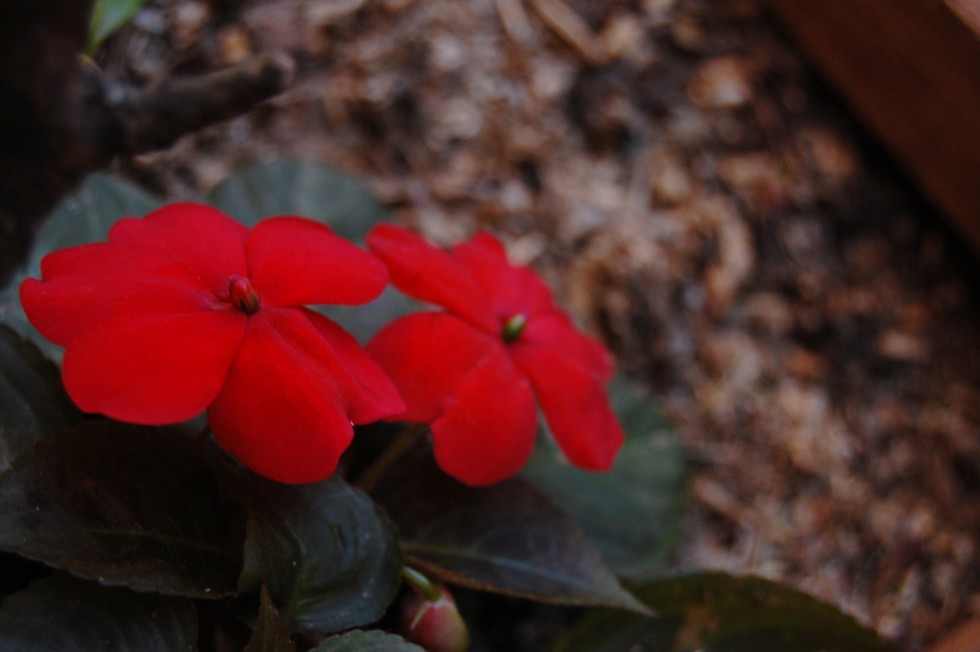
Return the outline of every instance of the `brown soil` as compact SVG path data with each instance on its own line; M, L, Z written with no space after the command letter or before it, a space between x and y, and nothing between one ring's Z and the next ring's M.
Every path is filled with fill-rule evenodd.
M227 65L260 51L287 50L300 64L293 89L239 119L183 139L171 149L121 164L121 170L171 197L194 197L244 162L295 157L330 163L360 176L396 209L397 217L444 243L486 227L504 238L513 257L541 269L573 313L616 351L622 367L654 388L683 434L693 467L693 502L687 531L673 565L676 570L716 568L779 579L831 602L910 649L923 649L957 623L980 617L980 365L977 263L817 78L755 0L255 0L244 2L182 0L151 2L99 56L109 70L139 79Z

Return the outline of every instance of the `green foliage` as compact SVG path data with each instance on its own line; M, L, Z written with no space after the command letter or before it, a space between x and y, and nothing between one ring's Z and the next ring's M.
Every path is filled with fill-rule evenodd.
M0 548L110 585L124 585L137 590L200 598L216 599L233 594L239 570L242 541L230 527L238 511L223 501L216 484L214 462L205 456L204 449L173 430L141 428L97 420L43 439L32 452L17 457L12 469L0 476Z
M294 632L307 630L330 633L367 624L379 619L393 599L400 585L401 558L394 530L366 494L352 488L336 477L315 484L288 486L255 478L245 551L245 568L240 581L240 590L247 592L266 585L289 630Z
M425 652L422 648L406 641L399 636L375 630L373 631L354 631L328 638L312 652Z
M642 619L626 613L607 610L590 614L561 638L550 652L620 652L624 650L641 649L647 652L680 652L698 650L709 652L753 652L757 650L778 650L786 652L895 652L895 648L838 610L805 594L760 578L748 577L740 578L721 573L702 573L651 584L637 590L637 594L644 603L662 615L656 619Z
M10 596L0 605L0 648L6 652L90 652L97 650L116 652L192 652L197 650L198 618L194 604L188 599L133 592L120 588L106 587L65 575L58 574L36 581L24 591Z
M554 445L541 446L523 472L525 477L575 518L615 572L633 584L653 579L679 535L687 500L687 487L684 457L679 435L665 421L650 395L643 388L621 377L614 380L609 389L612 405L626 432L626 441L610 473L590 473L568 465Z
M269 594L267 589L264 585L261 590L259 611L251 639L242 652L295 652L296 646L292 640L289 632Z
M93 8L93 12L90 20L88 37L84 53L92 57L104 41L132 18L146 0L96 0Z
M573 520L527 482L515 478L487 488L473 489L462 485L438 470L429 456L418 460L403 460L378 489L379 500L395 521L402 536L402 548L410 564L444 580L479 589L563 604L587 606L603 605L643 612L644 608L620 585L598 551Z
M317 164L292 160L253 164L235 171L208 194L207 202L250 227L262 218L278 215L298 215L324 223L340 236L359 242L375 223L389 218L387 210L363 182L334 168Z
M82 415L76 410L62 387L57 367L45 358L37 348L4 325L0 324L0 473L9 468L11 461L45 436L64 428L80 419Z

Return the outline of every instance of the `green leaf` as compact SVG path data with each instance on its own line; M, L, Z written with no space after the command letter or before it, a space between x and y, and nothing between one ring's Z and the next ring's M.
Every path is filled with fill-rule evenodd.
M31 255L26 266L0 294L0 319L24 336L37 343L49 357L60 361L62 349L43 338L30 323L23 311L19 297L19 286L26 277L40 277L40 261L47 254L58 249L105 240L111 225L124 216L142 216L161 205L160 201L129 182L106 174L96 173L87 177L76 191L64 199L46 219L36 236Z
M605 565L599 552L573 520L530 484L520 479L512 479L490 487L475 489L464 486L438 470L430 456L413 460L403 459L378 488L379 502L387 509L402 534L402 549L410 564L433 576L473 588L561 604L592 606L600 605L645 611L630 593L621 587L611 570Z
M390 286L376 299L370 303L353 306L332 305L324 306L313 306L312 308L342 326L346 331L355 336L362 345L366 344L377 332L397 318L419 310L421 304Z
M408 642L399 636L375 630L369 631L354 631L328 638L312 652L424 652L423 648Z
M145 0L96 0L90 21L88 37L84 52L89 56L93 56L103 41L115 32L133 17L140 7L144 4Z
M45 651L70 652L90 652L96 650L107 652L192 652L197 649L198 619L194 604L188 599L136 593L120 588L105 587L65 575L57 574L34 582L26 590L8 597L0 607L0 648L6 652L30 652Z
M75 409L63 388L57 367L45 358L35 346L4 325L0 324L0 473L8 469L13 459L30 449L32 445L47 435L64 428L81 419L81 414Z
M293 160L254 164L235 171L209 193L208 202L248 226L252 226L262 218L278 215L298 215L319 221L327 225L339 235L354 241L360 241L374 224L388 218L387 210L364 183L345 173L328 166Z
M263 585L260 595L260 604L258 617L250 641L242 652L295 652L296 646L292 640L289 632L269 594L267 588Z
M878 638L875 634L832 606L779 584L755 577L735 577L721 573L700 573L680 578L658 582L637 590L637 594L643 602L661 614L660 619L642 619L627 613L604 610L589 614L558 641L551 652L618 652L622 650L641 649L651 652L668 652L699 649L708 652L752 652L756 650L780 650L790 652L894 652L896 648Z
M238 586L242 591L252 591L265 583L290 631L334 632L371 623L380 618L394 598L400 585L401 558L395 532L384 516L364 493L353 489L336 477L308 485L284 485L256 478L245 549L245 568Z
M653 579L678 538L687 502L687 484L684 455L679 436L666 422L647 391L619 376L609 386L612 405L624 428L626 441L612 470L607 473L590 473L570 466L553 444L540 447L522 474L561 507L570 513L595 543L613 570L634 584Z
M0 548L108 585L124 585L137 590L200 598L219 598L233 594L240 569L242 538L234 533L232 523L238 514L221 500L213 463L202 448L174 430L143 428L96 420L43 439L32 452L17 457L11 469L0 476Z
M131 216L140 217L161 206L163 202L136 185L121 178L104 173L94 173L86 178L77 190L60 202L38 231L31 259L36 263L49 252L71 246L106 240L111 226L121 218Z

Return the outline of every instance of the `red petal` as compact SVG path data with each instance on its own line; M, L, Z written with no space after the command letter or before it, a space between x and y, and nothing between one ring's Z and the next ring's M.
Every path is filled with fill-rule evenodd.
M231 311L205 311L178 314L122 314L108 317L73 337L66 351L63 364L63 378L68 393L82 410L106 415L123 421L145 424L175 423L189 419L203 411L219 393L245 327L245 316Z
M487 331L495 334L499 327L488 298L461 263L446 251L431 245L421 238L405 229L389 224L381 224L373 228L366 238L368 246L388 267L392 282L396 287L412 297L441 306Z
M307 219L294 217L278 217L264 220L255 226L248 239L248 258L250 277L261 297L263 305L280 306L298 306L310 304L361 304L376 298L387 286L387 272L383 264L369 253L333 233L325 226Z
M261 312L278 334L284 343L288 343L293 353L303 356L305 361L320 377L333 384L342 396L349 419L355 423L368 423L402 412L404 404L395 386L374 360L362 349L355 339L339 326L323 316L306 309L280 308L264 308Z
M578 331L566 314L556 310L552 310L529 319L521 336L514 345L518 348L529 345L550 347L561 352L564 359L570 363L580 366L597 380L604 383L611 379L614 371L613 357L602 344Z
M42 260L41 267L44 280L27 279L21 286L20 293L25 312L33 325L48 339L60 345L66 345L74 334L111 315L143 313L192 312L214 308L217 304L213 295L186 267L156 252L104 243L99 243L61 250L50 254Z
M440 312L414 314L397 319L383 329L368 343L367 350L393 380L407 406L406 411L398 417L406 420L429 423L440 415L462 377L478 365L483 359L502 348L502 343L454 316Z
M190 203L174 203L161 208L140 219L128 218L119 221L110 229L109 242L147 248L161 252L185 264L219 297L227 293L229 276L233 274L245 276L247 272L245 253L245 245L248 229L218 210L208 206Z
M309 357L305 340L295 341L290 331L295 322L281 316L286 310L261 310L249 319L245 334L221 392L208 411L211 427L219 444L257 474L285 483L302 483L318 481L331 475L353 436L353 428L346 411L346 401L334 379L324 374L322 366Z
M519 313L532 314L553 308L551 293L546 284L529 268L510 265L505 250L499 241L488 233L480 233L470 241L459 244L453 250L454 255L467 269L489 299L498 318L505 319Z
M517 473L530 456L534 448L538 421L534 395L528 382L517 370L506 350L500 348L456 384L453 398L441 416L431 424L435 457L442 470L470 486L481 486L496 483Z
M576 466L593 470L609 470L624 437L622 429L610 406L603 382L587 368L568 358L564 349L554 344L525 345L513 346L514 358L521 369L531 380L538 402L557 441L566 457Z

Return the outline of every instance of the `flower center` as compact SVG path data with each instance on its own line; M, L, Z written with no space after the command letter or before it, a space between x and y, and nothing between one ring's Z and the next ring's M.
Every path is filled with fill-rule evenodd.
M502 329L501 336L504 342L508 344L512 343L518 339L525 329L527 322L527 315L523 313L518 313L507 319Z
M251 315L257 312L260 306L260 296L248 278L238 275L232 275L229 279L229 300L232 305L238 308L247 315Z

